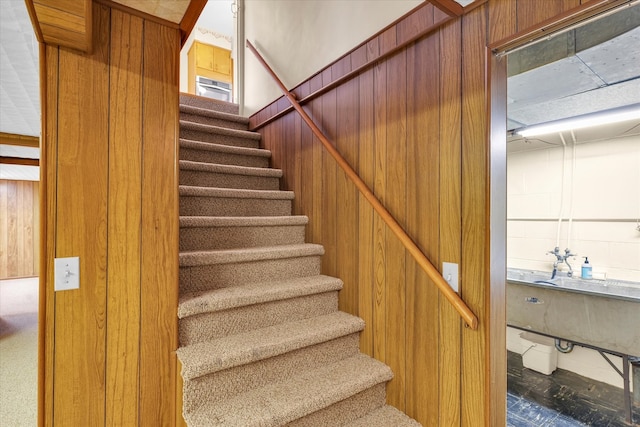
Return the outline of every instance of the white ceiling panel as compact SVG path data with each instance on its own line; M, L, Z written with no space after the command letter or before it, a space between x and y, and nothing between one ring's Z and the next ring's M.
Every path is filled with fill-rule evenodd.
M0 132L32 136L40 136L40 116L38 56L38 45L24 0L0 0Z
M508 78L508 92L510 117L520 109L527 106L538 103L561 98L574 94L596 89L606 84L578 58L572 56Z
M40 153L40 149L38 148L27 147L8 145L4 145L0 144L0 156L7 157L14 157L35 159L39 159Z
M577 57L581 59L588 67L608 84L612 84L629 79L634 78L640 75L640 26L613 39L578 53Z
M35 181L39 181L39 166L30 166L7 164L0 164L0 179L13 180ZM1 2L5 0L0 0Z
M509 110L509 119L520 124L514 128L524 125L531 125L584 114L640 103L640 78L604 87L594 90L578 93L561 98L557 98L529 105L522 108Z

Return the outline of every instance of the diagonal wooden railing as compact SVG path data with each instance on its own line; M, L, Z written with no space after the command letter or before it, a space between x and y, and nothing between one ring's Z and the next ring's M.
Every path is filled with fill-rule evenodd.
M349 178L386 224L412 256L417 263L451 304L470 328L475 330L478 326L477 318L466 304L460 297L449 285L438 271L390 213L382 204L365 183L331 143L298 102L293 94L289 91L253 45L247 40L247 46L254 54L258 60L265 68L275 81L294 108L321 142L324 147L335 160Z

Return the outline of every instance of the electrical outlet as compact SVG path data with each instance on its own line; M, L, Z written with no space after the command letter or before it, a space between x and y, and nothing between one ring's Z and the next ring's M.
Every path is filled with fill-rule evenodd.
M79 257L69 257L65 258L54 258L54 274L55 278L54 285L54 291L61 291L66 290L79 289Z
M442 268L443 273L442 274L444 278L449 284L452 289L457 293L459 288L458 268L458 264L455 263L443 262L443 270Z

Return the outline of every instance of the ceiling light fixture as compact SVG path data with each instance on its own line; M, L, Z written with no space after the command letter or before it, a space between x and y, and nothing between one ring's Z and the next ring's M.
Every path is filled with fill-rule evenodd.
M554 133L591 127L631 120L640 120L640 103L627 106L582 115L573 117L520 128L514 131L523 137L528 137Z

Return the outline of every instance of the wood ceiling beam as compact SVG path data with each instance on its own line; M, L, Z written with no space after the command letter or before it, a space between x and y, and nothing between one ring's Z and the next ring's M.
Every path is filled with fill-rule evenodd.
M12 157L0 156L0 164L25 165L23 166L39 166L39 159L24 158Z
M453 0L429 0L432 4L450 16L454 17L458 17L464 14L464 10L460 4Z
M39 137L21 135L9 133L0 132L0 145L7 145L27 147L34 148L39 148Z
M191 0L191 1L180 23L181 45L183 46L188 38L203 10L208 0Z

